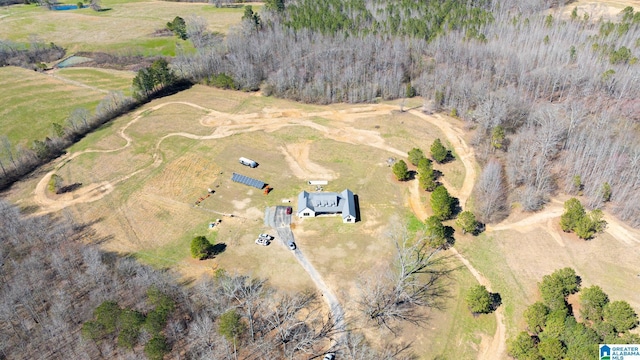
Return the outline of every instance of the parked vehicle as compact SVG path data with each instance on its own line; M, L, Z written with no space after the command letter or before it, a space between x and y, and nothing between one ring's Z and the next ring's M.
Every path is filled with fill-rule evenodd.
M263 233L259 235L259 238L264 238L268 240L273 240L274 238L274 237L268 234L264 233Z
M292 214L292 207L287 207L286 210L286 214L288 215Z
M334 360L335 358L335 353L327 353L323 358L323 360Z
M240 163L243 165L248 166L252 168L254 168L258 166L258 163L253 160L244 157L240 157L239 159L239 163Z
M270 240L261 237L261 238L256 239L255 243L259 245L268 246L270 244Z

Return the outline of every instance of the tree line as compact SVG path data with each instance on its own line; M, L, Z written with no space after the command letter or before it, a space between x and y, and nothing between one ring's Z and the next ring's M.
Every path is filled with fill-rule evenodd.
M138 71L132 82L134 97L127 97L120 91L111 92L100 101L93 113L84 108L74 109L63 122L52 122L50 135L41 140L33 140L30 146L26 147L21 143L13 144L6 135L0 135L0 189L7 187L41 165L63 154L66 148L102 125L126 113L156 97L164 96L191 86L191 82L180 79L169 66L167 59L161 58L156 60L148 67L144 67Z

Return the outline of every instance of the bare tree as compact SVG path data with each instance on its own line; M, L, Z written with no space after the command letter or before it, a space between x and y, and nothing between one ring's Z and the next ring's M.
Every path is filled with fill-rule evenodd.
M475 186L474 191L475 198L474 205L475 212L479 220L483 222L492 222L500 220L507 215L507 195L504 183L504 178L501 163L494 159L489 161L483 170Z
M371 277L361 279L358 286L359 296L356 301L359 309L364 315L367 320L372 321L377 325L395 332L395 325L401 322L407 322L421 326L427 319L424 309L429 308L442 309L443 301L447 296L448 277L452 271L447 265L447 257L439 255L440 248L434 249L429 247L429 239L419 235L415 238L410 237L406 229L392 231L390 235L396 246L396 258L393 265L376 273Z

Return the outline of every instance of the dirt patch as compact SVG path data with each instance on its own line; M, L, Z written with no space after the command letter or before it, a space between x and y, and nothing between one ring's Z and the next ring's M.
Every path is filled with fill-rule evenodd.
M240 201L236 200L233 200L231 201L235 209L240 210L245 209L250 202L251 200L250 198L246 198Z
M595 1L587 0L581 0L572 2L559 10L562 17L566 19L570 18L572 10L577 7L578 17L583 20L584 14L588 14L590 20L595 22L601 18L605 20L617 20L620 13L625 7L629 6L633 7L637 10L640 9L640 1L636 0L624 0L620 1L612 0Z
M332 171L310 161L309 157L309 153L311 145L311 141L307 141L302 143L288 144L284 147L280 147L281 150L293 174L300 179L307 180L312 180L316 179L321 180L332 180L336 178L336 174Z

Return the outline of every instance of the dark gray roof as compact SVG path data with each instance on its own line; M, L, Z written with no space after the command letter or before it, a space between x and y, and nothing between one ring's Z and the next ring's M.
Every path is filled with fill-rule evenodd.
M233 173L232 176L232 181L244 184L250 186L255 187L259 189L263 189L265 185L265 183L261 181L242 175L241 174Z
M347 189L340 193L326 192L314 192L310 193L306 191L301 192L298 197L298 213L300 213L306 208L308 208L319 214L324 213L341 213L343 218L344 218L351 214L355 219L356 215L354 196L352 191Z

